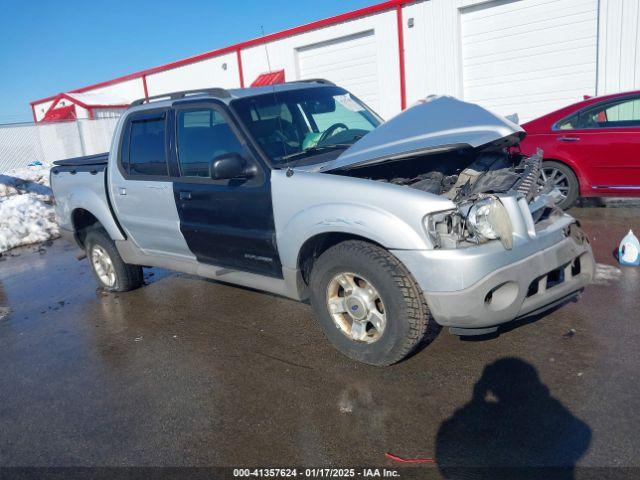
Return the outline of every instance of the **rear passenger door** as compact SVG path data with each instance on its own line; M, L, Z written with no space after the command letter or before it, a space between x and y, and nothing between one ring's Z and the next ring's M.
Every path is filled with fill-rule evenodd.
M109 176L110 195L118 220L129 238L142 250L150 254L159 254L177 257L193 257L180 231L180 224L172 187L172 178L175 174L175 166L170 163L170 127L172 123L172 112L167 108L130 114L123 123L116 166L110 165Z
M233 269L277 277L283 276L276 245L269 171L260 161L223 105L215 101L198 104L189 103L175 107L175 131L177 163L180 175L174 184L175 199L180 217L181 231L190 249L200 262ZM238 178L227 180L212 180L209 171L210 161L221 154L237 153L255 173L248 178Z

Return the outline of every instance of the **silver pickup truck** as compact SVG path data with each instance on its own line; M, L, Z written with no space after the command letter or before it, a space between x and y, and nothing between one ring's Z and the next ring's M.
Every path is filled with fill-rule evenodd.
M331 344L349 357L373 365L388 365L403 359L419 344L432 320L461 336L494 333L500 324L543 311L577 295L593 277L594 262L589 243L575 219L555 208L553 187L539 184L540 154L525 158L516 147L526 134L519 126L476 105L448 97L427 98L386 122L349 92L326 81L317 80L250 89L189 91L136 101L119 120L109 154L55 162L51 177L62 234L85 250L98 283L108 291L127 291L143 285L142 266L155 266L203 276L310 302Z

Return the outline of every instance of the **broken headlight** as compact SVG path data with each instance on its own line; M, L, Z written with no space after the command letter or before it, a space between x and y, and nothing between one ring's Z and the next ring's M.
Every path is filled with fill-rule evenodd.
M506 249L511 249L513 245L513 231L510 219L507 210L499 199L493 196L486 196L476 201L469 210L467 217L467 222L469 230L474 234L479 242L496 239L500 239Z
M457 248L459 243L462 239L463 235L463 221L462 217L457 209L433 213L426 216L424 220L424 226L435 248Z

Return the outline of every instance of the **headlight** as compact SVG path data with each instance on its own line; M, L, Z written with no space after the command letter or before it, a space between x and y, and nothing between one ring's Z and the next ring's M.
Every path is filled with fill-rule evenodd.
M426 216L424 220L424 226L433 244L437 248L457 248L458 244L462 238L462 219L460 213L457 209L438 212L436 212Z
M470 208L467 219L472 230L476 234L485 239L495 239L499 238L499 234L494 228L489 219L492 208L495 202L495 198L489 197L478 201Z
M500 239L506 249L511 249L513 245L513 231L509 216L504 206L497 197L489 196L476 201L470 209L467 217L467 221L470 229L480 240L485 240Z

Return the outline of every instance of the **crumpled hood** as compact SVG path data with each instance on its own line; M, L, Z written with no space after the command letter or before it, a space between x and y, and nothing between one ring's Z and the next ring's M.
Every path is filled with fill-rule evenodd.
M323 172L338 169L365 165L412 156L470 147L474 148L491 144L507 147L515 144L522 140L526 134L520 126L475 104L465 102L449 96L432 96L420 102L382 124L359 140L334 160L318 165L313 170Z

